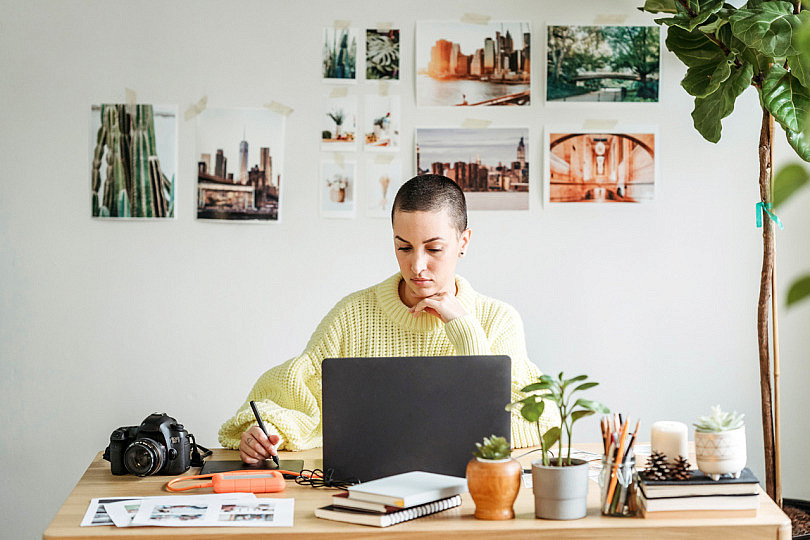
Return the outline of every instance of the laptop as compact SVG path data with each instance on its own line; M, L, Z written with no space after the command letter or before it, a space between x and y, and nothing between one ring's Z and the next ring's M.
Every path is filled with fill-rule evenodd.
M510 400L511 362L509 356L487 356L386 357L366 358L327 358L322 363L323 458L324 470L333 469L335 479L354 478L367 481L404 472L417 470L463 477L476 443L493 434L511 439L510 414L504 408Z

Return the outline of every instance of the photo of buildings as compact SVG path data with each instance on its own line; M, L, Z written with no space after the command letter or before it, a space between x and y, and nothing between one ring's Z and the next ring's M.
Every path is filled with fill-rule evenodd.
M644 133L582 133L550 132L546 175L548 180L548 200L553 203L580 202L640 202L652 200L654 196L655 176L655 133L651 131Z
M197 217L201 219L228 220L279 221L280 191L283 166L284 116L266 109L206 109L197 118L197 154L198 158Z
M456 182L465 193L469 210L529 210L529 166L528 157L529 134L527 128L456 129L450 128L417 128L416 159L418 174L432 173L447 176Z
M530 105L530 79L531 69L530 24L526 22L491 22L484 25L447 21L443 22L417 22L416 55L416 79L417 105L424 106Z

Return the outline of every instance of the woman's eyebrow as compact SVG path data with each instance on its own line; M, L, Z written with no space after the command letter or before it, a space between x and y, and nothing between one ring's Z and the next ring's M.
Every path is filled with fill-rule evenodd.
M436 241L444 241L443 237L439 236L438 236L426 240L421 243L425 244ZM408 241L397 235L394 238L402 242L410 244L412 243Z

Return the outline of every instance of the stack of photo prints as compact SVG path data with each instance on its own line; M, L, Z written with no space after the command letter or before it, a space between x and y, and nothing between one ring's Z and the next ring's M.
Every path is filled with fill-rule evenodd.
M539 183L529 171L529 163L541 156L530 140L530 126L460 128L463 117L453 126L415 126L415 146L402 138L400 29L389 23L362 30L338 23L323 29L320 125L319 210L322 217L355 218L361 205L366 217L389 217L393 198L407 175L432 173L448 176L466 192L469 210L529 210ZM623 126L617 121L604 122L595 129L582 128L594 107L612 112L659 100L660 34L658 26L564 26L547 24L545 107L566 107L575 126L545 126L542 203L643 202L653 200L657 175L655 126ZM522 21L487 21L484 25L456 21L416 22L413 74L416 108L532 107L530 22ZM196 117L197 219L236 222L277 222L281 219L284 179L285 114L266 108L203 109ZM174 219L177 167L177 106L111 103L91 106L91 201L93 217L123 219ZM407 146L413 167L403 167L402 151Z

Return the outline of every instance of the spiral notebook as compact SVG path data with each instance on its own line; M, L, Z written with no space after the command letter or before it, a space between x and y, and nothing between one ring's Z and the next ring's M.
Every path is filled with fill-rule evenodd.
M460 506L461 502L461 497L457 495L448 498L405 509L392 510L385 513L379 513L330 505L315 509L315 515L319 518L358 524L381 527L386 527Z

